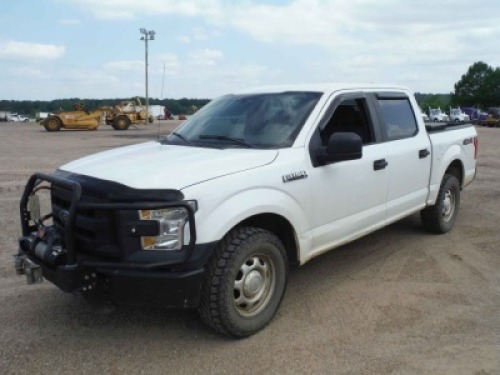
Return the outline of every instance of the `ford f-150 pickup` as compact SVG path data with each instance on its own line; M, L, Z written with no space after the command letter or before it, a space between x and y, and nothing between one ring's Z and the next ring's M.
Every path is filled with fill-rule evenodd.
M272 320L285 293L289 265L301 265L320 254L372 232L406 216L419 212L423 226L432 232L445 233L451 230L459 212L461 190L475 178L478 143L475 127L466 124L425 126L415 99L409 90L398 86L324 84L263 88L223 96L212 101L167 136L155 141L114 149L83 158L62 166L51 174L34 173L27 183L20 204L22 234L15 260L16 270L31 283L47 279L64 291L102 297L116 304L153 305L181 308L196 308L204 322L219 332L234 337L246 337L264 328Z

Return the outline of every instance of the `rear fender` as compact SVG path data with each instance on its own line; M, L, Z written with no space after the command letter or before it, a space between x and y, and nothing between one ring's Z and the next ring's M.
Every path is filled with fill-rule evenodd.
M433 205L436 201L440 186L443 178L446 171L449 167L454 161L458 160L462 169L462 176L464 172L463 167L463 161L465 156L460 146L455 144L451 146L445 151L443 146L443 150L437 149L439 150L434 150L433 164L432 168L432 172L430 184L430 193L427 202L428 205ZM460 181L461 184L464 181Z

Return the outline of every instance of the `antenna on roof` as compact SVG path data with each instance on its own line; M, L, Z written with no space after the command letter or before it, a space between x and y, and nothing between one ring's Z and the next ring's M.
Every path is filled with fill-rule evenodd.
M165 73L165 63L164 61L163 68L162 84L161 89L161 95L160 95L162 102L164 98L163 95L164 91ZM157 139L159 142L160 138L160 132L161 130L160 125L160 121L158 118L158 130ZM164 115L165 113L165 107L164 109ZM164 119L165 121L165 118Z

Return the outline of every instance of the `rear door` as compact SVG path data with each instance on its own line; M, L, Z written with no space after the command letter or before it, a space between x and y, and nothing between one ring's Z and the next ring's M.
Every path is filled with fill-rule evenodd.
M393 221L425 206L426 201L429 191L429 185L431 165L431 146L429 138L424 128L419 126L412 102L409 97L403 93L379 93L372 97L377 110L379 123L384 139L384 157L387 163L388 179L387 212L387 221Z

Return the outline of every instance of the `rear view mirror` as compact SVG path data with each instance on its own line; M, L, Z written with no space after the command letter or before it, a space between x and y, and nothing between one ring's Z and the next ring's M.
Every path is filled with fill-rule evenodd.
M350 160L360 159L362 156L362 139L358 134L351 132L340 132L338 133L333 133L329 140L327 147L320 150L319 160L324 164Z

